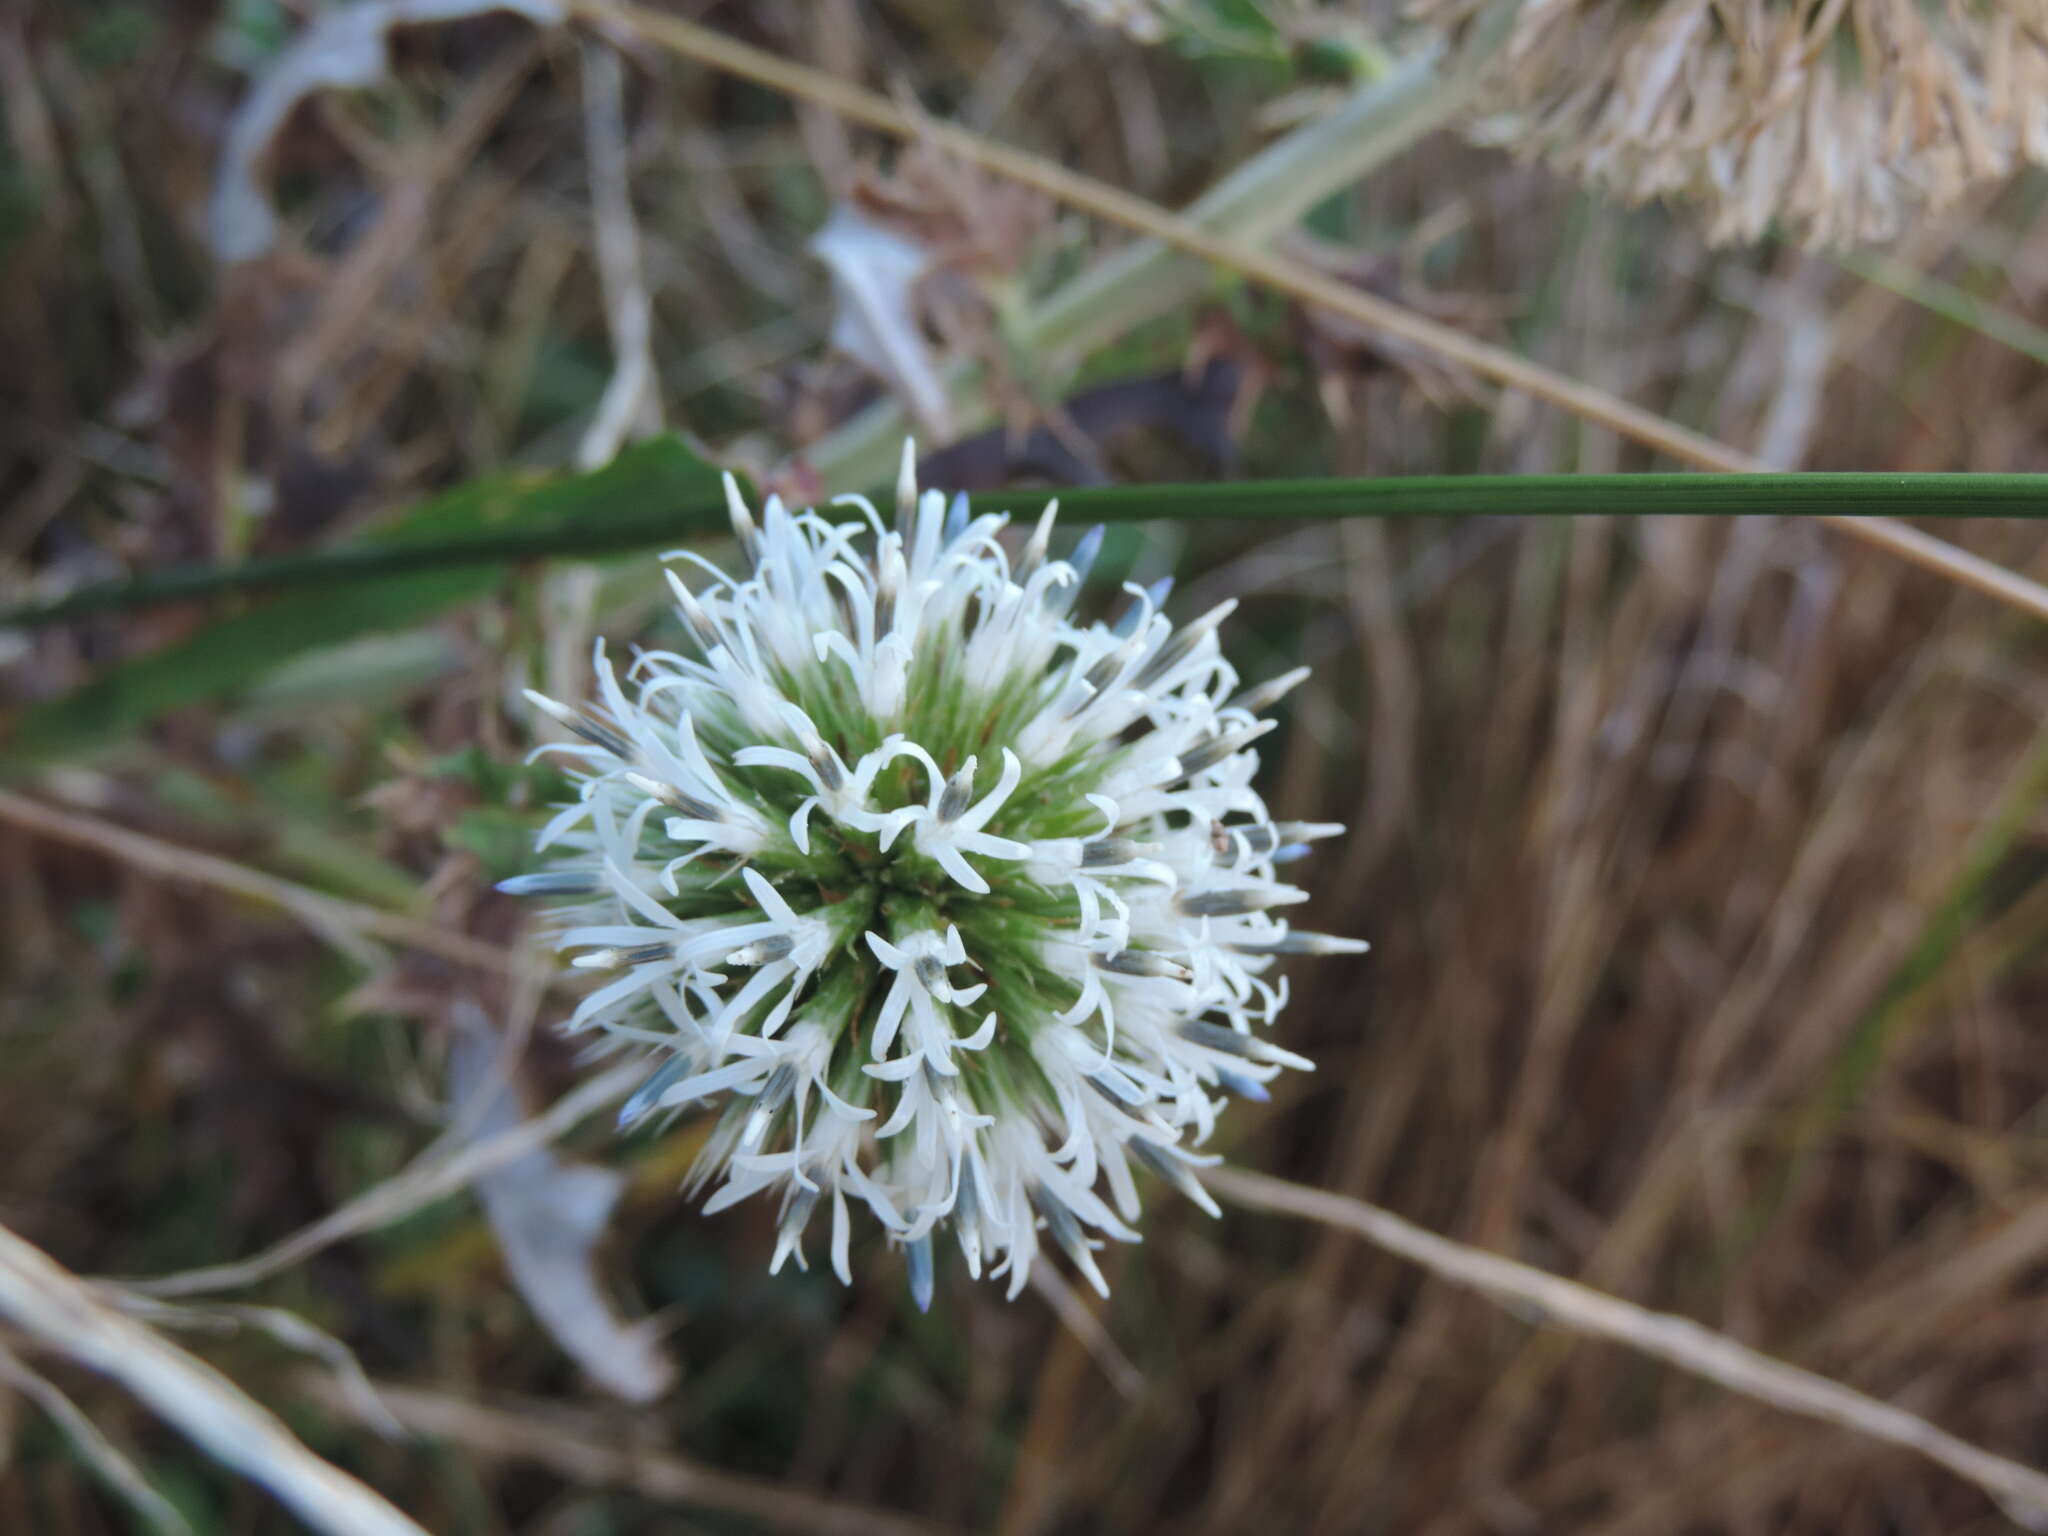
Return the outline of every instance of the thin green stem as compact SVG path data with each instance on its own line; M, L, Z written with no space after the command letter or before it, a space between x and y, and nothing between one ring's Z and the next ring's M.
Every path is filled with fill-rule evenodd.
M969 497L975 511L1029 515L1056 498L1069 522L1172 520L1314 520L1365 516L1409 518L1612 515L1960 518L2048 516L2048 474L1724 474L1666 473L1618 475L1444 476L1205 483L982 492ZM368 544L224 565L181 566L88 587L58 599L0 609L0 628L33 628L94 615L184 601L247 596L435 569L497 567L553 558L587 558L658 547L724 527L724 504L707 499L645 515L404 544Z
M2048 474L1714 473L1673 472L1587 476L1567 474L1416 476L1100 487L1063 491L1006 491L970 497L975 506L1025 512L1056 498L1068 519L1128 521L1156 518L1323 519L1360 516L1409 517L1640 515L1765 516L2048 517Z

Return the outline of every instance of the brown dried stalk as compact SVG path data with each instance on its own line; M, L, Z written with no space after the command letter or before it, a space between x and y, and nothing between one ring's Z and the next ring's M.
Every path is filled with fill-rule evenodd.
M338 1536L426 1536L423 1531L380 1496L311 1453L276 1418L220 1374L138 1322L104 1305L81 1281L10 1230L0 1226L0 1317L43 1348L114 1379L227 1467L267 1487L311 1527Z
M1222 1199L1245 1208L1302 1217L1356 1233L1372 1243L1435 1274L1576 1333L1614 1341L1780 1410L1828 1422L1925 1456L1984 1490L2028 1530L2048 1531L2048 1476L1956 1437L1926 1420L1812 1372L1786 1364L1686 1318L1647 1309L1582 1284L1438 1235L1369 1203L1236 1168L1205 1169L1202 1180Z
M593 1113L624 1100L647 1076L644 1062L624 1063L583 1083L542 1112L510 1129L475 1140L461 1126L398 1173L298 1232L247 1259L155 1278L125 1282L134 1290L156 1296L188 1296L244 1287L300 1262L339 1241L387 1225L427 1205L465 1189L478 1178L552 1143Z
M378 1397L415 1434L450 1441L486 1457L531 1462L580 1485L620 1487L655 1502L726 1511L768 1529L818 1536L933 1536L938 1528L920 1520L820 1496L712 1468L662 1451L622 1443L611 1428L560 1411L519 1413L437 1393L379 1381ZM305 1389L331 1411L357 1416L361 1409L324 1377L308 1376Z
M430 923L331 895L210 854L188 848L0 789L0 819L39 835L85 847L167 879L191 881L285 909L351 957L367 961L366 939L388 940L486 970L505 973L515 967L517 954Z

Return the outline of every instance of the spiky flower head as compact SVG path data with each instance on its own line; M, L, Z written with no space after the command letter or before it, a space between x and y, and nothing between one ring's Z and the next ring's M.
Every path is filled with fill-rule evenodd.
M1005 1276L1016 1295L1046 1233L1100 1290L1099 1239L1136 1239L1136 1164L1214 1210L1191 1170L1227 1096L1258 1097L1281 1068L1310 1066L1261 1036L1287 997L1278 956L1356 951L1363 945L1297 931L1275 913L1303 899L1275 870L1337 827L1275 823L1252 785L1264 711L1305 675L1305 668L1243 693L1215 638L1230 602L1177 629L1158 611L1165 591L1133 589L1114 624L1070 618L1101 531L1064 559L1051 558L1052 508L1021 543L1004 544L1005 521L917 487L907 444L893 529L860 497L848 522L768 503L758 525L728 477L732 521L751 574L738 580L685 553L702 583L668 572L688 652L643 651L621 677L599 644L595 699L583 709L528 695L576 738L559 746L579 793L539 834L547 867L505 883L515 893L560 898L558 946L605 980L579 1003L568 1026L648 1055L649 1078L623 1111L624 1124L704 1102L724 1103L694 1180L723 1179L707 1210L772 1190L783 1202L772 1270L802 1252L806 1224L828 1205L832 1267L849 1281L849 1206L864 1205L907 1253L912 1291L929 1303L935 1233L950 1233L971 1273Z

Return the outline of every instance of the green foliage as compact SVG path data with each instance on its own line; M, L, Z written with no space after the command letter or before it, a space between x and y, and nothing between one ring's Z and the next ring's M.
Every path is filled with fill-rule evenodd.
M719 496L716 472L674 437L662 437L630 450L599 471L554 479L516 472L471 482L413 511L337 557L366 556L382 570L375 579L263 600L155 653L123 664L72 694L29 710L0 731L0 771L89 751L187 705L229 700L291 658L365 634L408 627L497 590L528 541L567 535L598 544L627 527L645 528L680 505L711 505ZM422 551L465 550L470 564L450 565ZM421 568L407 568L417 554Z
M112 71L138 61L158 46L163 17L158 6L140 4L133 0L104 0L100 3L80 7L77 24L65 40L76 63L90 72Z

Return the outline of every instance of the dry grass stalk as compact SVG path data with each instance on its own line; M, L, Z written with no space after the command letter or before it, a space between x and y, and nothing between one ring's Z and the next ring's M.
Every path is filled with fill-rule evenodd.
M1145 1377L1120 1348L1094 1306L1071 1286L1060 1272L1051 1266L1035 1268L1030 1285L1047 1303L1062 1325L1094 1359L1112 1389L1126 1401L1136 1401L1145 1390Z
M60 1430L82 1460L150 1529L176 1536L190 1536L190 1525L172 1504L153 1488L139 1467L60 1389L0 1344L0 1383L36 1404Z
M268 1488L312 1528L338 1536L424 1536L424 1532L381 1497L312 1454L277 1419L222 1376L143 1325L106 1306L82 1283L33 1245L0 1226L0 1317L46 1350L115 1379L222 1464Z
M1785 1364L1683 1317L1655 1312L1570 1280L1440 1236L1366 1202L1301 1186L1251 1171L1221 1167L1204 1172L1203 1180L1223 1198L1246 1208L1301 1216L1344 1229L1458 1284L1471 1287L1516 1310L1580 1334L1614 1341L1787 1412L1816 1418L1922 1454L1985 1490L2026 1530L2048 1531L2048 1476L1972 1445L1919 1417L1809 1371Z
M587 1080L541 1113L508 1130L474 1140L468 1127L459 1126L400 1173L370 1189L318 1221L249 1259L130 1283L135 1290L158 1296L188 1296L244 1287L301 1262L337 1242L383 1227L433 1202L463 1190L476 1179L547 1146L590 1115L625 1099L645 1078L644 1066L630 1062Z
M204 853L0 789L0 819L39 835L91 849L163 878L199 883L285 910L350 957L368 965L378 961L371 939L388 940L495 973L513 972L519 959L514 953L423 921L344 899Z
M413 1433L458 1444L489 1458L525 1461L544 1466L575 1485L623 1488L656 1503L725 1511L772 1530L831 1536L933 1536L937 1528L920 1520L814 1495L707 1467L660 1450L622 1444L615 1425L561 1409L523 1413L476 1403L453 1396L379 1382L378 1398ZM323 1377L305 1378L307 1393L333 1412L356 1415L360 1408Z

